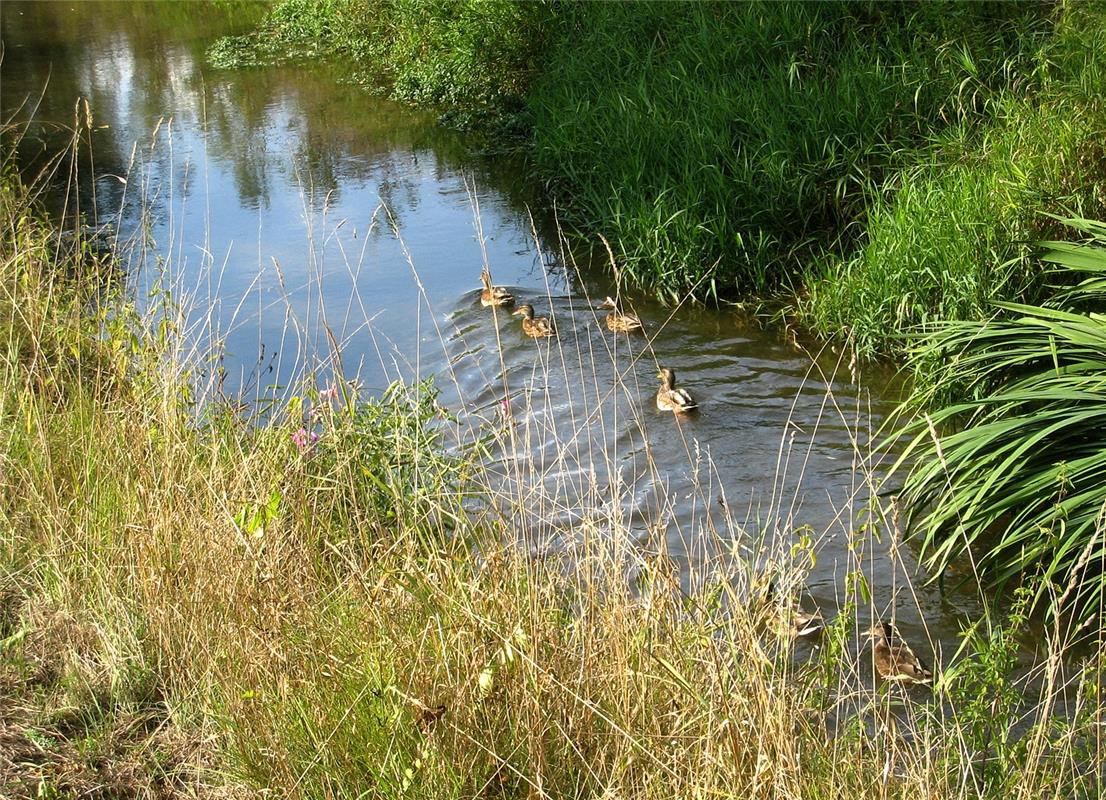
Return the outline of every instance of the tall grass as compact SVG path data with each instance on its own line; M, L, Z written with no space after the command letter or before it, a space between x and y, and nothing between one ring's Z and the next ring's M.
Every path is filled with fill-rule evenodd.
M535 166L562 196L571 219L585 228L608 234L633 279L674 300L693 287L701 296L716 297L770 289L800 273L800 265L813 255L846 244L857 235L869 196L912 159L914 149L947 126L986 116L1006 82L1028 68L1024 62L1045 30L1040 12L1030 6L767 3L713 4L645 3L572 6L533 90Z
M0 575L5 603L0 634L1 697L17 745L37 741L50 758L10 763L17 781L35 796L60 797L106 784L103 752L118 760L149 752L160 780L119 786L117 793L242 794L263 790L288 797L1027 797L1096 796L1103 787L1102 648L1085 664L1070 664L1063 629L1046 631L1043 659L1026 674L1013 671L1010 636L1028 623L1022 609L1007 624L987 617L965 638L963 657L948 662L936 696L876 685L854 629L871 619L867 600L855 592L812 656L802 656L772 632L779 611L760 592L755 567L740 560L740 525L715 538L705 529L694 532L709 557L681 578L661 535L642 551L604 488L571 498L545 494L541 465L510 458L513 480L497 481L485 453L554 430L553 452L575 452L604 408L584 395L567 428L546 427L542 420L492 421L461 433L464 446L443 447L443 436L457 436L428 386L396 386L377 400L341 383L323 397L309 379L262 420L242 420L239 409L193 405L196 381L180 309L169 303L147 319L101 282L34 211L26 189L6 175L0 210L0 431ZM569 525L547 517L549 535L573 547L535 556L519 545L513 522L524 510L558 508L571 499L577 512ZM779 587L797 587L804 575L783 515L772 518ZM875 475L860 472L858 502L893 537L893 514L874 493ZM857 563L874 543L842 513ZM551 360L535 368L536 382L559 378Z
M952 129L887 182L868 209L862 248L847 258L827 257L819 268L808 270L809 295L800 303L810 324L827 333L844 332L861 354L904 353L911 328L935 320L978 320L988 318L995 300L1040 300L1046 290L1028 243L1059 233L1051 215L1106 216L1106 139L1106 106L1100 93L1089 88L1106 83L1106 64L1093 33L1106 31L1106 16L1094 6L1072 6L1060 17L1053 41L1042 52L1032 92L1003 94L987 121L970 120Z
M1095 245L1076 246L1060 243L1048 245L1043 258L1083 280L1047 307L1004 304L1008 318L979 322L946 322L938 325L918 347L914 357L927 360L939 379L917 395L911 405L932 406L936 393L948 393L948 384L961 384L962 402L947 403L909 425L903 432L911 441L903 457L910 465L902 499L917 518L917 531L929 562L942 570L971 551L981 577L998 586L1029 574L1037 578L1037 599L1050 598L1057 614L1100 621L1106 599L1106 540L1102 539L1106 512L1106 442L1102 434L1106 410L1106 317L1101 312L1106 271L1106 226L1070 219L1067 223L1093 236Z

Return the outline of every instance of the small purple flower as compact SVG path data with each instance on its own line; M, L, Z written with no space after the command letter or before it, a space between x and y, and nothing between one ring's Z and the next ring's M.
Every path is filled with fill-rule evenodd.
M302 427L295 432L291 436L293 442L297 447L301 454L308 452L319 439L318 434Z
M338 390L336 386L331 386L325 389L324 389L319 392L319 398L321 402L327 402L336 401L338 397Z

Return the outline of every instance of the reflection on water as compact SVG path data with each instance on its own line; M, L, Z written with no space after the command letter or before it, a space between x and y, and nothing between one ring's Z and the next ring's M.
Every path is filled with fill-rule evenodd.
M395 379L435 374L445 403L461 420L494 436L493 471L514 502L506 512L535 549L572 547L565 532L581 525L628 525L645 548L662 536L675 557L688 563L722 550L753 561L766 545L790 559L812 542L817 552L809 588L814 601L829 609L842 602L848 572L866 573L882 614L894 598L901 630L913 641L923 640L922 615L936 638L951 644L958 617L974 604L970 594L942 598L928 588L913 598L903 576L915 570L911 554L856 527L870 488L862 482L871 426L877 426L890 405L858 388L831 354L817 360L727 311L662 308L642 298L625 298L645 321L648 337L615 335L602 327L589 299L609 293L601 272L567 259L545 216L530 217L534 188L510 162L481 160L428 116L370 96L331 70L282 68L223 73L205 66L202 52L217 36L252 22L239 6L186 3L21 3L3 2L3 118L37 121L19 144L19 163L35 170L63 134L49 123L72 124L78 97L86 99L92 116L91 146L80 149L80 168L95 171L94 193L79 199L82 210L115 217L117 234L141 241L131 268L140 302L157 286L170 286L189 310L190 333L225 345L225 376L212 372L209 390L260 395L307 372L329 381L335 343L345 372L376 392ZM483 263L520 298L557 317L561 335L548 343L526 340L513 316L479 306L478 275ZM673 367L703 403L702 414L682 420L653 406L657 365Z

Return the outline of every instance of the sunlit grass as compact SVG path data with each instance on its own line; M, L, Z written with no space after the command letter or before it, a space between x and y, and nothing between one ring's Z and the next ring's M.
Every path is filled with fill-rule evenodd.
M615 244L627 278L674 302L691 288L700 297L716 298L796 284L802 265L818 252L838 252L862 232L867 199L914 158L917 147L947 126L987 115L1009 74L1018 74L1045 28L1043 19L1027 6L987 7L967 4L936 7L883 4L740 3L736 4L649 3L628 5L583 5L569 10L529 98L534 111L534 158L539 171L563 197L564 212L584 229L604 232Z
M936 320L981 320L990 316L995 300L1036 301L1045 295L1043 276L1031 256L1030 243L1060 232L1051 214L1098 218L1106 214L1106 151L1102 134L1106 119L1106 107L1100 94L1086 88L1106 81L1106 64L1099 48L1086 39L1106 27L1100 9L1073 6L1058 23L1048 68L1039 70L1037 89L1024 96L1012 92L997 102L987 122L966 121L919 153L916 162L890 180L868 209L862 246L853 256L825 258L821 269L809 269L809 295L799 303L809 324L828 334L847 337L860 354L905 353L913 327ZM929 380L923 362L920 378Z
M1050 598L1063 616L1101 620L1106 582L1106 437L1106 317L1101 313L1106 265L1106 230L1101 224L1067 219L1067 224L1094 237L1092 245L1046 244L1043 260L1059 265L1052 278L1075 284L1047 306L1002 304L1003 317L983 322L945 322L936 326L914 352L937 377L912 400L911 408L938 407L905 428L910 444L904 456L910 466L902 498L916 520L927 560L941 571L972 551L980 575L991 584L1000 585L1032 575L1039 580L1038 599ZM950 387L965 400L947 403Z
M608 404L619 392L641 393L626 377L581 400L568 420L451 419L429 385L398 385L372 399L340 379L322 387L305 373L261 420L243 419L239 408L196 405L198 343L186 340L183 310L170 303L138 316L120 295L56 250L57 231L42 222L11 179L1 196L0 354L0 665L11 678L0 692L30 698L13 735L36 738L52 753L77 740L70 763L96 777L92 757L116 737L138 752L155 751L171 792L211 795L270 793L291 797L834 797L1096 796L1102 787L1101 651L1086 663L1070 663L1064 630L1046 631L1041 660L1025 673L1012 667L1011 637L1028 623L1020 607L1008 624L986 615L959 659L947 658L935 695L874 684L867 651L855 638L877 605L858 579L817 647L796 648L776 634L779 610L763 589L762 558L774 561L777 597L799 592L811 554L788 520L791 500L783 483L763 517L768 551L747 555L740 522L715 531L696 521L683 536L706 557L694 564L678 564L662 534L641 545L618 513L621 487L546 485L545 465L530 460L527 436L546 444L555 465L584 451L595 469L614 454L585 448L590 426L607 424ZM894 510L876 495L870 457L858 436L856 494L844 500L836 532L850 539L856 574L876 543L860 518L879 528L894 553ZM38 796L66 796L83 787L51 761L18 765ZM607 358L563 337L539 358L530 381L558 380L564 362ZM560 548L527 549L514 523L536 509ZM127 726L135 718L190 743L182 748ZM714 477L704 461L695 500L703 500ZM830 396L826 411L858 425ZM334 353L315 353L305 362L335 365Z

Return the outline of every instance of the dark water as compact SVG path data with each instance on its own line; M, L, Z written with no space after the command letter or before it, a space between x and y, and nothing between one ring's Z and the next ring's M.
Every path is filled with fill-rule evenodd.
M491 464L504 498L502 509L534 550L569 549L610 527L629 526L642 550L656 549L660 538L685 566L723 551L734 561L813 561L806 598L830 613L842 603L851 577L866 575L876 612L895 617L907 638L951 648L963 617L977 607L971 587L945 596L915 579L914 554L888 534L873 539L865 476L871 439L895 400L886 376L869 372L858 383L831 351L816 357L733 310L668 309L629 293L622 297L645 321L649 337L615 336L601 326L593 300L613 291L608 269L566 252L537 187L510 161L479 158L463 138L438 128L433 117L374 97L332 69L280 68L223 72L205 65L203 52L218 35L248 28L261 9L239 3L5 3L2 7L4 121L36 120L18 146L19 163L29 172L41 168L76 118L93 123L80 151L80 170L95 174L95 191L68 200L112 225L110 235L142 241L130 268L139 304L156 302L158 287L170 287L187 308L192 337L224 345L226 377L209 370L208 394L252 397L311 376L324 387L335 369L331 339L340 346L342 370L374 394L394 380L434 375L445 405L459 416L461 436L493 436ZM523 338L516 319L478 305L478 274L486 262L498 282L558 319L560 337L540 344ZM672 367L703 403L700 415L682 420L653 406L658 364Z

